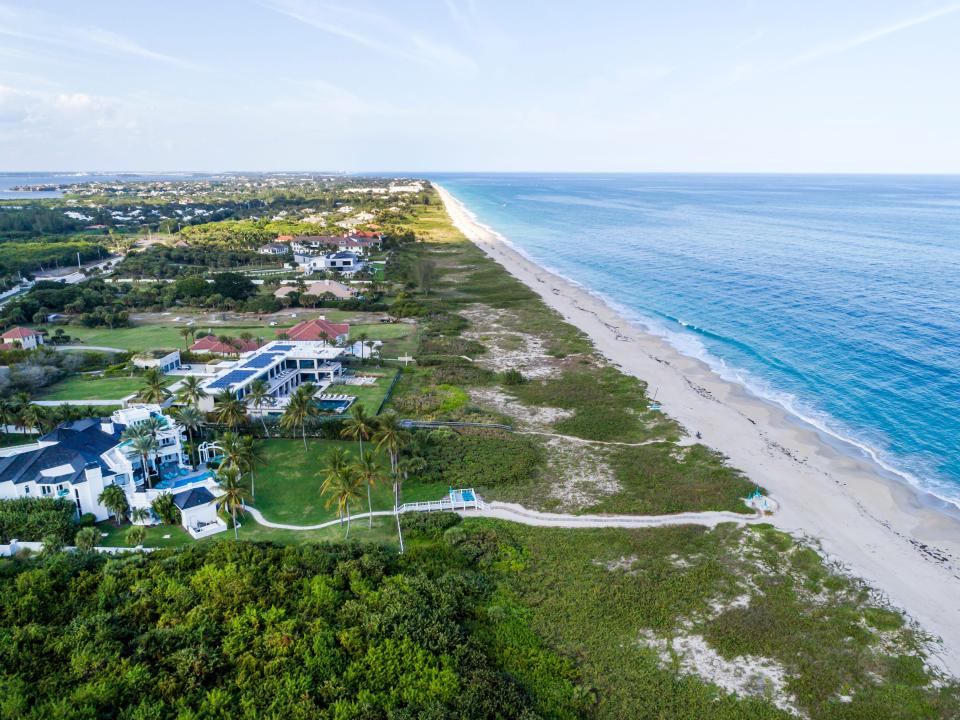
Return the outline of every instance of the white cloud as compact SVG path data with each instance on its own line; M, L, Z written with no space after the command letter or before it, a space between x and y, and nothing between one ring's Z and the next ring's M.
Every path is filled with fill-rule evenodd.
M344 39L387 56L401 58L431 66L440 65L461 69L476 69L475 61L456 48L435 41L385 15L351 7L343 7L304 0L263 0L262 6L327 33Z
M131 38L103 28L86 26L78 27L58 23L52 14L31 10L25 10L0 4L0 35L28 42L67 48L75 52L97 52L144 59L186 69L196 70L202 67L192 62L146 48Z
M787 61L781 68L787 69L803 65L845 52L876 41L890 35L960 11L960 3L953 3L888 25L875 28L838 41L818 46Z

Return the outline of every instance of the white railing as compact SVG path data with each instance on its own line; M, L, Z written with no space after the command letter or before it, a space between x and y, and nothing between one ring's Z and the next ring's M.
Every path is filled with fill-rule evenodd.
M396 513L415 512L454 511L471 509L486 510L488 506L473 489L466 491L456 491L461 497L463 492L469 492L473 500L459 499L455 500L449 496L437 501L424 501L405 503L396 508Z

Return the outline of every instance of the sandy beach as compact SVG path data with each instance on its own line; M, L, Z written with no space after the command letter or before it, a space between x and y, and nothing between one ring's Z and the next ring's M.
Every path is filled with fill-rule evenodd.
M702 362L681 354L665 341L631 324L597 297L532 262L483 225L442 187L437 187L455 225L475 244L543 298L548 305L589 335L598 350L614 364L657 389L663 411L681 423L691 435L700 431L703 443L723 453L753 481L767 489L781 509L770 519L778 528L818 540L824 553L870 584L919 623L927 631L941 638L944 646L936 655L945 670L960 677L960 521L924 504L912 488L887 477L871 462L837 450L814 431L794 420L784 410L719 377Z

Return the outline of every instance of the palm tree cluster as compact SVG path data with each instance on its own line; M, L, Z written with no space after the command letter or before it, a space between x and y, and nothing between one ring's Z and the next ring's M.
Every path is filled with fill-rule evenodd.
M255 499L255 468L264 461L258 444L252 436L240 436L233 432L224 432L217 441L223 452L223 459L217 473L217 480L223 493L216 498L216 506L218 510L227 512L231 515L236 539L238 539L236 517L238 512L242 514L245 510L245 502L249 499ZM248 491L244 479L245 474L249 474L251 485Z
M144 402L157 404L161 404L167 400L170 396L170 392L166 386L167 384L163 372L157 367L145 369L143 376L144 384L137 397Z
M353 463L349 462L346 453L340 448L335 448L327 454L325 479L321 486L321 493L328 497L327 507L336 507L341 521L346 520L346 536L350 536L350 504L360 498L365 487L368 503L368 528L372 526L372 490L386 479L376 453L384 453L388 456L393 487L395 509L399 506L401 477L406 478L408 473L423 468L412 460L408 465L400 460L400 454L410 441L409 433L402 427L396 414L391 412L377 417L370 417L361 404L354 404L341 432L343 437L359 442L359 458ZM364 451L364 440L374 443L373 451Z
M103 410L92 406L81 406L65 404L49 407L32 404L29 396L25 393L19 393L9 398L0 398L0 431L6 437L8 427L13 427L20 431L27 433L35 432L44 433L49 432L61 424L89 417L99 417Z

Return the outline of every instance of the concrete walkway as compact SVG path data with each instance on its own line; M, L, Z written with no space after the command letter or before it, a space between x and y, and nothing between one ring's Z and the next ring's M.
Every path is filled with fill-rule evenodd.
M64 405L79 406L123 406L126 398L112 400L106 399L72 400L40 400L32 401L32 404L41 406L52 407Z
M580 528L614 527L621 528L636 528L659 527L694 524L713 528L720 523L734 522L739 524L769 522L770 518L758 512L751 514L742 514L725 511L713 511L644 516L640 515L576 515L538 512L514 503L490 502L484 510L474 509L456 511L463 517L485 517L511 521L530 526ZM257 523L267 527L291 530L317 530L340 524L339 519L313 525L295 525L271 522L265 519L260 511L248 505L247 510ZM363 512L351 516L351 521L366 519L371 513ZM393 511L373 511L372 516L394 516Z

